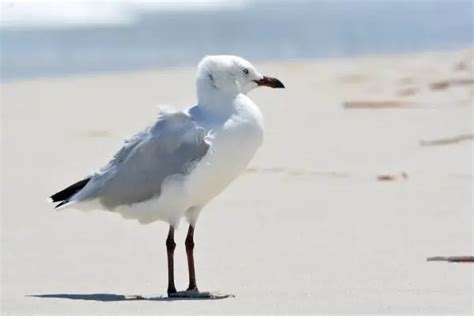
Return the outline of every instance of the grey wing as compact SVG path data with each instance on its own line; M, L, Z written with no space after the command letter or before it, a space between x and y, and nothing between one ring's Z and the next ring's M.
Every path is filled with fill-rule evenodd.
M192 166L206 154L210 146L206 138L206 131L194 121L185 113L179 112L175 113L162 115L154 124L125 143L123 147L106 166L93 176L91 180L77 197L80 200L99 198L104 206L111 208L121 205L144 201L160 194L163 181L169 176L177 174L187 174Z

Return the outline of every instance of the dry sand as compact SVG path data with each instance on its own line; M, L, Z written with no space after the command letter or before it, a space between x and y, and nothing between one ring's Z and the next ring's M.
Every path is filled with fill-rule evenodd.
M16 82L1 85L2 125L2 285L1 310L3 315L52 313L56 314L225 313L473 313L473 265L426 261L426 257L473 254L472 170L473 50L456 52L333 60L262 63L257 65L262 72L279 78L288 86L286 90L261 89L250 94L265 114L266 140L247 172L204 210L196 230L196 255L198 284L202 290L215 290L235 294L235 298L213 301L169 301L162 299L166 288L165 224L159 223L143 226L107 212L82 213L77 211L55 212L45 199L48 195L102 166L120 146L122 140L152 120L158 104L194 104L194 69L182 69ZM186 287L187 277L183 242L185 230L182 224L178 234L176 278L179 289ZM123 301L120 296L138 294L156 299L142 301Z

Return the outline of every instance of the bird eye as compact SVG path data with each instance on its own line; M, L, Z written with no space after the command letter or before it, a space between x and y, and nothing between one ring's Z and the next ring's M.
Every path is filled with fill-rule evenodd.
M246 68L245 68L241 71L246 75L250 74L249 73L249 70Z

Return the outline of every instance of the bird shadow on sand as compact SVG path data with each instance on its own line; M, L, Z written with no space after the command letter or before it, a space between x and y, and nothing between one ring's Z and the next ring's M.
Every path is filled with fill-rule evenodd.
M159 296L150 297L138 295L126 295L103 293L97 293L93 294L49 294L27 295L27 297L42 298L48 298L91 301L106 302L133 301L164 301L166 302L190 300L215 300L227 298L234 297L234 295L221 294L217 293L207 293L210 295L192 296L181 296L177 297Z

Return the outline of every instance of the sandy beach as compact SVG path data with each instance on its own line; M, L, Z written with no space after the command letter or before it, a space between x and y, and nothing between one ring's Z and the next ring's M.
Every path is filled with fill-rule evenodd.
M473 255L473 149L474 49L460 51L388 56L278 62L254 62L262 73L274 75L285 83L286 90L259 89L250 95L263 111L266 125L265 142L246 172L204 210L196 228L196 270L200 289L234 294L236 298L208 301L166 299L166 223L142 225L108 212L55 211L45 199L51 194L101 167L120 148L122 141L150 122L159 113L156 106L169 104L187 106L195 103L194 68L177 68L142 72L17 81L1 85L2 130L1 315L68 314L257 313L324 313L473 314L473 265L425 261L432 256ZM184 239L185 224L177 231L176 282L180 290L187 285ZM144 295L148 300L123 300L123 295Z

